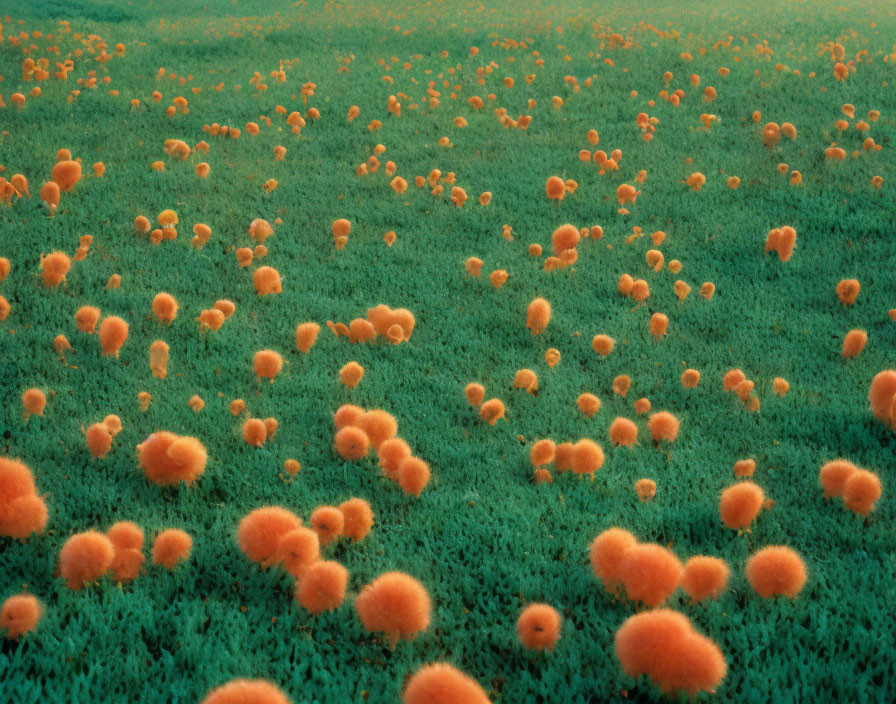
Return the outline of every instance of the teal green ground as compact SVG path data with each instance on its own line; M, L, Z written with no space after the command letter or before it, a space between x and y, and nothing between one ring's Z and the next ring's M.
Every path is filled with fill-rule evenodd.
M0 253L14 264L0 291L13 306L0 335L0 455L18 457L32 467L52 513L47 532L23 543L0 538L0 599L27 588L47 605L40 628L21 642L0 642L0 701L195 703L211 688L235 677L266 677L296 702L399 702L403 679L424 663L447 659L478 680L498 703L655 701L658 690L624 676L613 654L613 634L634 608L607 595L587 564L588 543L609 526L624 526L642 540L669 544L680 558L717 554L733 567L729 591L716 602L693 606L680 591L671 601L724 650L730 672L713 699L721 702L892 701L896 694L893 433L872 418L866 395L874 373L895 366L896 248L893 156L896 115L893 9L886 3L826 4L681 3L679 8L556 6L522 16L509 1L493 11L459 3L380 3L380 8L282 3L276 17L267 2L70 2L0 3L3 20L0 164L29 178L33 197L0 209ZM349 568L351 593L388 569L409 572L427 585L435 604L431 629L393 652L363 630L350 604L314 619L292 600L292 579L245 560L234 539L239 518L260 505L281 504L302 515L355 495L371 502L377 523L365 542L328 548L326 555ZM73 593L53 574L61 545L70 534L136 520L148 535L177 526L194 535L193 557L173 574L156 567L122 589L108 579ZM374 459L345 463L332 451L332 413L344 402L386 409L398 418L399 432L432 467L433 480L417 501L381 476ZM9 97L21 89L22 48L7 41L15 31L57 32L62 19L128 51L106 64L113 83L65 99L95 62L77 59L67 83L50 78L20 112ZM145 481L134 446L160 428L200 438L210 452L206 472L193 488L161 489ZM413 310L418 322L410 343L354 345L324 329L307 357L294 349L297 322L350 321L378 303ZM769 544L788 544L804 557L811 577L795 601L759 599L742 574L750 552ZM600 441L608 458L593 482L562 473L551 485L534 485L527 447L541 437ZM822 498L817 469L841 455L881 474L884 496L868 520ZM757 459L755 480L775 503L744 536L721 526L717 500L744 456ZM259 298L232 248L253 245L246 228L253 218L281 219L264 260L284 276L283 295ZM604 227L603 240L583 240L575 268L547 273L525 249L564 223ZM518 645L514 624L523 605L547 601L566 617L556 652L533 656ZM75 330L74 311L88 303L131 324L119 359L102 357L97 340ZM62 146L84 161L85 176L51 219L36 196ZM665 452L655 449L632 401L642 396L681 419L681 435ZM74 250L88 232L95 244L58 290L42 287L40 253ZM260 450L245 445L227 405L243 397L253 417L277 417L281 430ZM134 233L133 218L167 208L179 213L180 237L156 247ZM125 425L105 460L91 460L79 429L111 413ZM624 244L634 225L668 233L661 251L685 265L679 276L647 269L648 237ZM490 428L465 402L463 387L476 380L507 405L507 419ZM471 198L462 209L412 183L435 168L454 173ZM868 133L884 149L865 153L858 131L835 132L843 103L882 113ZM354 175L379 142L411 185L403 197L392 193L386 174ZM593 127L604 150L623 149L620 172L602 176L577 157ZM292 136L274 106L304 111L299 88L312 80L321 119ZM818 46L831 40L870 54L842 84ZM751 414L720 382L732 366L754 379L762 410ZM761 251L768 229L789 224L799 232L794 257L786 264ZM280 351L289 363L273 385L256 383L251 356L262 347ZM642 440L634 449L611 449L606 430L616 416L637 418ZM200 334L194 317L223 297L238 307L219 332ZM256 137L212 138L201 127L214 122L242 127L262 114L275 120ZM527 303L540 294L555 311L545 335L534 337L524 327ZM440 107L409 109L449 66L462 87L455 102L438 80ZM501 290L465 274L463 260L474 255L511 275ZM167 138L210 142L211 152L176 164L161 151ZM19 395L30 385L52 390L44 417L23 422ZM622 272L649 280L652 295L641 308L615 293ZM161 290L177 296L181 314L169 329L150 316L151 298ZM648 177L630 215L618 214L615 191L644 168ZM765 121L793 122L799 137L767 150L759 135ZM147 348L158 338L171 345L168 379L151 376ZM578 181L578 189L558 204L545 199L545 180L553 174ZM856 360L840 358L842 338L852 328L867 329L869 344ZM863 286L855 306L843 307L833 289L842 278L858 278ZM539 396L511 389L514 372L524 366L538 371ZM667 69L687 96L677 109L658 97ZM367 371L351 392L339 383L338 370L353 358ZM354 223L347 248L335 251L329 226L338 217ZM200 253L189 247L190 230L197 221L212 226L213 238ZM643 142L634 119L641 110L660 119L653 142ZM585 390L602 398L601 412L586 420L574 403ZM493 112L534 116L529 130L502 129ZM631 486L643 476L658 482L656 499L640 504ZM668 338L653 340L647 322L657 310L670 316ZM614 336L617 350L600 359L589 343L597 332ZM832 141L861 155L833 164L823 154ZM603 47L608 32L620 32L640 45L626 50ZM167 118L164 109L177 94L188 98L190 114ZM612 395L612 379L623 372L633 379L627 399ZM678 379L686 366L701 370L700 386L684 390ZM61 61L79 46L71 34L34 44L59 43ZM387 116L386 99L406 92L401 119ZM282 85L267 78L283 59L296 59ZM194 78L186 87L155 76L160 68ZM492 92L498 97L476 113L465 98ZM804 175L795 188L775 168L783 162ZM62 332L74 346L62 361L51 343ZM708 177L700 193L681 183L695 170ZM294 481L281 477L287 457L303 464ZM480 87L474 71L492 60L499 66ZM694 289L681 303L671 289L678 277ZM771 393L777 375L792 385L784 399ZM680 35L663 39L636 23L643 21ZM710 131L699 129L704 111L722 118ZM704 280L718 287L710 302L696 294ZM504 37L528 43L526 49L491 46ZM553 370L543 360L549 346L563 353ZM765 39L775 55L763 61L753 49ZM712 105L699 100L706 84L719 91ZM207 401L199 414L186 405L193 393ZM249 82L257 70L269 88L257 93ZM207 180L192 171L202 159L212 166ZM154 397L145 413L136 400L142 389ZM88 166L101 159L108 171L98 180ZM712 46L731 35L741 51ZM380 80L392 56L394 86ZM120 290L104 288L113 273L123 276ZM488 208L475 201L487 189L495 194ZM289 149L282 163L272 159L278 143ZM353 103L362 109L356 122L344 118ZM387 229L398 233L391 249L381 239ZM743 180L735 192L724 184L730 174ZM260 185L270 177L280 182L270 195Z

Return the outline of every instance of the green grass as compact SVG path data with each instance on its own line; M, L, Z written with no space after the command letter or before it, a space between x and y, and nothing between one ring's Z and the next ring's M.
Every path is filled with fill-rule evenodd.
M778 5L737 3L555 7L520 18L514 2L483 12L459 3L282 6L277 17L264 2L37 2L22 15L19 3L0 0L4 32L57 32L60 18L128 52L106 64L113 83L65 99L96 62L77 59L67 83L50 78L20 112L8 97L33 85L21 82L22 45L0 44L1 110L0 164L29 178L33 197L0 210L0 253L14 264L0 291L13 305L0 337L0 455L20 457L33 469L52 513L48 531L21 543L0 537L0 599L27 588L48 607L38 630L21 642L0 642L0 699L21 702L198 702L207 690L234 677L269 677L297 702L398 702L403 679L424 663L447 659L481 682L495 702L654 701L658 690L624 676L613 654L613 633L634 609L609 597L592 575L586 552L591 539L610 526L626 527L642 540L670 544L682 560L697 554L721 555L734 569L729 591L716 603L692 606L680 591L670 602L723 648L730 671L714 699L727 702L891 701L896 673L890 618L896 575L891 431L872 418L866 396L873 374L894 366L896 288L892 155L896 124L892 43L896 22L888 3L797 3L782 17ZM314 508L353 496L369 500L378 522L366 541L325 551L350 570L350 592L393 568L411 573L428 587L434 600L433 627L393 652L364 632L350 604L314 619L293 602L291 578L250 564L235 544L239 518L262 504L283 504L307 519ZM121 590L108 579L73 593L52 573L68 535L134 520L152 537L160 528L181 527L194 535L194 556L174 574L154 567ZM417 501L380 476L374 460L346 463L332 452L332 411L349 402L395 414L400 433L432 467L433 480ZM144 480L133 448L159 428L200 438L210 452L206 473L193 488L160 489ZM351 345L324 330L308 356L294 350L297 322L349 321L380 302L413 310L418 323L410 343ZM608 456L594 483L563 474L550 485L533 485L527 446L541 437L598 440ZM796 601L759 599L742 576L749 553L770 543L791 545L808 564L810 580ZM885 495L867 521L822 498L817 469L840 455L881 474ZM723 528L718 516L718 493L734 481L731 465L748 455L757 458L756 481L776 503L745 536ZM606 429L642 395L681 418L682 432L667 454L652 447L643 416L638 448L613 450ZM279 217L266 260L284 276L283 295L259 299L231 249L250 245L248 222ZM582 242L574 269L546 273L525 250L565 222L604 227L603 240ZM564 613L563 637L552 655L531 656L516 642L516 615L529 601L546 601ZM89 303L131 325L120 359L102 357L97 340L75 330L73 312ZM36 196L62 146L84 160L85 176L51 219ZM823 158L830 142L861 152L859 132L833 129L846 102L882 112L868 133L884 149L836 164ZM240 396L254 417L276 416L281 430L262 450L246 446L226 405ZM57 290L41 286L39 256L57 249L72 253L87 232L95 245ZM680 275L650 272L643 259L650 238L624 244L634 225L667 233L663 254L685 264ZM105 460L91 460L79 429L111 413L125 425ZM477 380L508 405L507 420L489 428L464 401L463 386ZM133 232L133 219L176 209L181 236L156 248ZM453 173L471 198L462 209L412 184L435 167ZM411 187L394 195L383 171L359 179L354 171L381 141ZM599 149L624 151L619 173L602 176L576 157L591 127L600 133ZM303 111L299 87L312 80L321 117L293 137L274 106ZM755 381L762 410L752 414L721 387L722 375L734 366ZM871 54L842 85L817 46L841 40L850 59L865 48ZM768 229L787 224L799 231L794 257L786 264L761 252ZM255 383L251 355L262 347L280 351L289 363L273 385ZM200 334L194 317L224 296L236 302L238 310L217 334ZM202 124L244 125L262 113L275 121L256 138L211 138ZM546 335L534 337L524 328L526 304L540 294L554 305ZM462 88L453 102L439 79L440 107L409 109L449 66ZM614 190L644 168L649 174L630 216L618 215ZM503 289L467 276L462 262L472 254L511 275ZM622 272L649 280L652 296L638 309L615 292ZM52 390L45 415L23 423L19 395L30 385ZM175 164L161 150L164 139L208 140L212 150ZM163 289L177 296L181 313L169 329L149 316L152 297ZM33 41L54 66L79 46L71 34ZM759 130L769 120L796 124L798 139L763 148ZM168 379L150 375L147 347L158 338L171 345ZM576 179L579 189L558 205L545 199L544 183L551 174ZM856 327L868 330L869 344L856 360L841 359L842 335ZM527 366L539 374L538 398L510 389L515 371ZM340 367L353 358L367 369L360 386L349 392L337 381ZM844 307L833 292L839 279L856 277L863 287L856 305ZM658 98L666 69L687 95L678 109ZM354 224L347 248L335 251L329 225L342 216ZM492 110L534 116L528 131L501 128ZM643 110L660 119L653 142L641 141L634 117ZM631 486L644 475L658 481L657 499L641 505ZM602 48L599 28L633 37L639 48ZM602 398L601 412L586 420L574 404L584 390ZM188 245L196 221L212 226L212 240L200 253ZM669 337L654 341L647 320L657 310L670 316ZM589 346L597 332L614 336L617 350L603 360ZM167 118L163 110L177 94L189 99L190 114ZM613 397L611 380L624 372L633 379L627 400ZM683 390L678 378L686 365L702 372L699 388ZM793 188L775 168L781 161L802 172L804 184ZM283 85L267 78L283 59L296 59ZM386 99L405 92L402 118L387 117ZM194 78L186 88L155 76L159 68ZM383 83L378 59L394 57L394 86ZM289 456L304 466L291 483L279 477ZM75 348L61 361L51 344L61 332ZM708 177L699 194L680 183L696 170ZM680 34L664 40L635 24L641 20ZM684 303L671 290L677 277L694 288ZM492 60L500 66L479 86L474 71ZM770 392L776 375L792 384L783 400ZM709 132L697 128L704 111L722 118ZM775 56L761 61L752 49L766 38ZM696 295L707 279L718 287L711 302ZM491 45L504 37L527 42L526 50ZM475 113L466 97L498 95ZM543 361L549 346L563 353L554 370ZM248 82L257 70L270 87L259 94ZM207 401L198 415L186 406L193 393ZM742 51L711 47L731 34ZM719 91L712 105L699 100L706 84ZM124 277L119 291L103 288L113 272ZM147 412L137 408L141 389L154 396ZM210 178L196 179L194 164L209 162ZM276 144L289 148L284 162L272 161ZM100 159L108 168L101 180L89 168ZM352 103L362 108L355 123L344 120ZM485 209L475 199L487 189L495 196ZM381 241L387 229L399 235L392 249ZM578 94L562 82L566 74L579 78ZM724 185L729 174L743 179L736 192ZM514 227L514 243L500 237L504 223ZM260 188L269 177L280 182L271 195ZM348 74L336 70L352 51Z

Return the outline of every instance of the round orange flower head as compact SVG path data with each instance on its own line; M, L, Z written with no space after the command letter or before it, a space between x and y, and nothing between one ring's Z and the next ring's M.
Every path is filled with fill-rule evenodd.
M359 498L352 498L339 505L338 509L343 515L343 523L342 534L356 542L360 542L368 535L374 524L374 514L368 502Z
M882 493L882 488L880 478L872 472L862 469L858 469L848 477L843 485L843 499L846 507L858 515L867 516L874 508Z
M385 441L395 437L398 429L397 422L392 415L381 409L376 409L366 412L357 419L357 425L368 437L371 445L375 448L379 448Z
M467 400L473 408L477 408L483 403L485 392L485 387L481 384L474 382L466 384L464 392Z
M636 493L640 501L645 503L650 501L655 497L657 488L654 480L643 478L636 481L634 487Z
M276 546L276 562L281 563L288 573L296 577L301 576L307 568L319 560L320 554L320 541L317 532L309 528L299 527L284 533L278 538Z
M639 544L626 551L620 566L622 580L626 596L631 601L640 602L649 607L656 607L666 601L678 587L682 578L683 568L677 557L667 548L654 544Z
M598 535L591 544L589 550L589 557L595 577L603 582L605 590L610 593L616 593L622 584L622 564L627 552L639 544L637 540L630 532L620 528L610 528Z
M634 299L639 302L646 300L650 295L650 290L647 281L642 279L638 279L633 281L631 290L631 294Z
M530 460L534 468L538 468L550 464L554 461L556 450L556 446L553 440L547 439L542 439L534 443L530 449Z
M248 230L249 235L260 244L264 244L265 240L274 234L273 228L269 222L261 218L257 218L250 222Z
M562 201L566 194L566 186L564 180L556 176L552 176L547 179L545 188L548 199L551 200Z
M346 426L337 431L334 438L334 443L337 453L344 459L352 461L364 458L367 454L370 444L370 440L366 433L360 428L352 426Z
M807 580L807 569L802 559L797 552L785 546L769 546L756 552L746 563L745 574L752 588L763 598L769 598L780 595L795 598L803 588Z
M99 332L99 337L103 354L105 356L113 355L118 358L120 349L128 337L129 331L129 326L122 318L115 316L104 318L100 325Z
M723 491L720 499L719 508L720 517L724 525L730 529L745 530L749 528L758 515L765 502L765 496L763 490L753 482L747 481L732 485Z
M681 377L681 381L683 388L695 388L698 386L700 379L700 372L697 370L688 368L684 371Z
M730 575L730 569L725 561L719 558L707 556L697 556L690 559L685 563L681 586L691 599L696 602L700 602L710 598L716 601L726 588Z
M407 181L403 178L399 176L395 176L390 183L390 185L394 192L400 195L404 193L407 189L408 185Z
M405 458L400 461L396 474L396 479L403 492L418 498L429 482L431 475L429 465L424 461L416 457L411 456Z
M262 266L253 273L253 284L256 291L259 296L282 293L282 284L280 275L278 271L272 267L268 266Z
M307 354L315 343L320 329L320 325L313 322L306 322L298 325L296 329L296 348L303 353Z
M746 379L744 372L740 369L731 369L724 375L723 382L724 391L728 391L732 390Z
M636 400L634 404L634 409L636 414L643 415L647 413L651 410L651 405L650 401L645 396Z
M827 499L833 497L843 496L844 488L847 481L851 476L859 470L857 466L847 460L841 459L826 462L821 468L819 474L819 480L824 490L824 498Z
M29 388L24 391L21 398L24 411L25 421L32 415L42 416L46 405L46 396L42 390L37 388Z
M597 334L592 340L592 347L595 352L605 357L611 353L615 344L615 340L608 335L602 334Z
M479 411L481 418L490 425L494 426L500 418L504 418L505 414L505 407L502 401L498 399L491 399L481 404Z
M282 370L283 362L282 356L278 353L272 350L267 349L256 352L253 359L253 367L259 382L264 378L269 379L272 384L274 379Z
M163 340L156 340L150 346L149 352L150 362L150 367L153 375L158 378L163 379L167 377L167 366L169 355L169 346Z
M679 420L671 413L667 411L661 411L650 416L648 422L649 428L654 441L658 443L664 440L670 442L674 441L677 437L680 425Z
M51 173L51 180L57 184L62 192L68 192L72 191L77 183L81 178L82 171L80 162L69 160L56 162Z
M167 431L157 431L146 438L144 442L137 446L139 464L143 469L148 480L160 486L176 485L182 480L189 487L203 474L208 457L205 448L198 439L191 437L180 437Z
M21 540L28 538L33 532L41 533L45 530L48 520L48 512L44 501L38 496L30 469L22 463L11 459L0 458L0 535Z
M351 230L351 222L346 219L337 219L332 224L332 232L335 239L343 238L347 238Z
M836 292L840 301L846 305L850 305L854 304L860 291L861 287L859 281L855 279L843 279L836 285Z
M276 564L279 560L277 549L278 543L284 535L301 527L301 521L295 514L279 506L269 506L256 509L243 517L238 527L237 538L240 549L249 559L265 567Z
M491 704L485 691L475 680L447 663L436 663L421 667L408 681L402 697L403 704Z
M172 295L165 292L160 292L154 298L152 304L152 310L154 315L163 323L170 324L176 317L179 307L177 301Z
M631 447L637 443L637 436L638 432L636 424L628 418L618 417L611 423L609 430L609 437L612 444L616 447L622 446Z
M565 472L573 469L574 459L574 444L570 442L564 442L556 445L554 459L555 468L560 472Z
M700 296L705 298L707 300L711 300L715 292L715 285L711 282L704 282L701 286L699 292Z
M568 250L575 249L579 244L581 237L579 229L570 224L563 224L552 233L552 250L556 256Z
M236 679L210 691L199 704L292 704L291 700L274 684L262 679Z
M599 398L593 394L587 393L583 393L576 399L576 404L580 412L587 418L594 416L599 411L601 406L601 402Z
M165 529L156 536L153 546L153 563L164 567L170 570L174 569L178 563L188 559L193 545L191 536L181 529Z
M873 414L878 420L892 429L896 429L896 370L885 370L878 373L872 380L869 392L869 400Z
M329 506L321 506L313 511L310 518L310 524L311 528L317 535L321 546L325 546L334 541L341 535L344 524L344 517L341 511L337 507Z
M361 380L364 374L364 368L353 360L342 367L339 374L341 383L348 388L355 388Z
M520 615L517 622L517 631L520 641L525 648L532 650L544 650L552 652L560 638L562 619L558 611L549 605L535 603L525 608Z
M43 184L39 194L41 199L47 206L51 215L53 215L60 202L60 190L58 185L54 181L50 181Z
M476 257L469 257L465 262L465 268L469 275L475 277L479 277L481 274L481 269L484 263L482 260Z
M852 358L860 354L867 342L867 332L859 329L855 329L848 332L844 339L841 355L845 358Z
M501 269L492 272L489 276L489 281L495 289L500 289L506 282L509 276L508 271Z
M253 447L262 447L268 438L267 428L263 420L256 418L248 418L243 424L241 428L241 433L245 443Z
M400 438L394 437L383 442L377 450L379 462L385 475L390 479L397 480L399 468L403 460L412 456L412 451L409 445L405 441Z
M561 355L560 351L555 348L549 348L545 353L545 361L549 368L554 368L561 360Z
M589 439L581 439L573 446L572 459L572 471L576 474L582 475L586 474L590 476L593 480L595 472L602 467L605 459L603 451L599 444Z
M486 191L481 193L478 200L481 206L488 206L492 199L493 195L490 191Z
M625 621L616 634L615 641L616 656L627 675L636 678L645 673L663 693L674 697L686 692L692 699L701 691L713 693L726 676L727 666L724 655L715 643L695 630L687 617L680 613L666 609L657 609L638 614Z
M650 317L650 331L653 336L658 339L662 338L663 336L667 334L668 321L668 317L664 314L656 312Z
M73 535L65 542L59 556L59 575L64 578L69 589L76 591L80 591L86 583L96 580L103 576L111 567L114 555L114 547L110 540L103 534L96 531L88 531Z
M89 334L93 334L100 317L101 313L99 308L91 306L82 306L75 314L75 320L78 330Z
M344 601L349 574L346 568L338 563L331 561L319 561L307 567L298 580L295 593L295 597L301 606L314 615L337 609Z
M64 282L71 267L71 260L64 252L54 252L41 258L42 278L45 286L49 288L55 287Z
M105 423L95 423L88 427L85 432L85 436L88 449L92 457L101 459L104 458L111 448L112 442L112 434Z
M381 575L363 588L355 601L354 607L365 630L374 633L383 633L390 648L394 649L400 639L412 639L420 632L428 629L431 621L431 599L425 587L417 580L407 574L399 572L389 572Z
M527 309L527 316L526 327L531 330L533 335L537 335L543 333L549 323L551 316L551 306L549 302L543 298L538 297L531 301Z
M631 378L627 375L619 375L613 379L613 393L625 398L631 387Z
M538 381L537 376L533 370L529 369L521 369L516 372L513 384L513 389L522 389L531 394L535 394L538 390Z
M359 420L365 412L363 408L350 404L345 404L337 409L334 415L334 425L338 429L350 426L357 426Z
M751 458L739 460L734 464L733 470L735 477L752 477L756 468L756 461Z
M17 639L34 630L43 614L43 606L36 597L26 594L17 594L6 599L0 607L0 629L5 629L7 639Z
M686 181L687 185L694 191L700 191L705 184L706 183L706 179L705 175L699 172L695 172L690 175Z

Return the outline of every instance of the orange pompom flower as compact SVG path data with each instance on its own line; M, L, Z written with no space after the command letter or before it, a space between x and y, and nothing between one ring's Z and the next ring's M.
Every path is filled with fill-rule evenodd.
M304 570L297 583L295 597L301 606L314 615L334 610L340 606L344 601L349 574L347 569L338 563L331 561L318 561Z
M801 557L793 550L785 546L770 546L757 551L746 563L745 574L752 588L763 598L770 598L781 594L794 599L803 588L807 579L807 569Z
M517 621L517 632L522 645L531 650L544 650L551 652L559 640L562 619L558 611L547 604L534 603L530 605L523 610Z
M412 639L420 632L428 629L431 619L431 599L425 587L417 580L407 574L399 572L389 572L381 575L363 588L355 601L354 606L363 626L368 632L384 632L389 647L393 649L401 638Z

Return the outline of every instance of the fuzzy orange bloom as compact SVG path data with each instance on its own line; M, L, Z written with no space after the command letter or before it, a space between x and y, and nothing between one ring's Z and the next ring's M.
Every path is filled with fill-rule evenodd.
M358 542L364 539L370 531L374 523L374 515L369 503L361 498L351 498L338 506L343 515L343 527L342 532L346 537Z
M531 650L544 650L551 652L559 640L562 619L558 611L547 604L531 604L523 610L517 621L517 632L522 645Z
M491 704L484 689L472 678L447 663L436 663L421 667L408 681L402 697L403 704Z
M5 629L7 639L16 639L34 630L43 614L43 606L37 598L28 594L17 594L6 599L0 607L0 629Z
M304 570L297 583L295 597L301 606L314 615L333 610L339 607L344 601L349 574L347 569L335 561L317 561Z
M589 418L593 416L600 410L601 402L599 398L593 394L587 393L583 393L577 398L576 405L586 418Z
M731 571L726 562L720 558L705 556L696 556L688 560L685 564L681 585L683 589L693 600L698 602L710 598L717 600L727 586Z
M620 528L610 528L597 536L591 544L589 550L589 557L595 577L603 582L605 590L614 594L622 584L622 565L625 555L638 544L637 539L629 532Z
M114 547L110 540L103 534L96 531L89 531L71 536L63 546L59 558L59 574L65 580L69 590L80 591L87 582L91 582L100 578L110 569L114 555Z
M291 704L290 699L275 685L265 680L257 679L252 680L246 679L235 679L210 691L199 704Z
M153 563L165 567L171 571L179 562L187 560L192 550L193 542L189 534L179 529L168 529L162 531L156 536L153 546Z
M745 574L752 588L763 598L769 598L779 595L784 595L795 599L807 581L807 569L799 554L785 546L770 546L757 551L746 563Z
M626 551L620 567L622 580L626 596L629 600L642 603L650 607L655 607L665 602L678 587L682 578L683 568L677 557L669 550L659 545L649 544L639 544Z
M638 430L634 422L626 418L618 417L611 423L609 430L609 435L611 443L617 447L621 446L630 447L634 445L637 441Z
M719 511L722 522L728 528L741 530L749 528L758 515L764 504L765 498L763 490L753 482L746 481L730 486L722 492L719 505Z
M431 621L431 600L426 589L420 582L409 575L399 572L389 572L381 575L363 588L355 601L354 606L364 628L368 631L374 633L380 632L385 634L387 643L393 649L401 638L412 639L420 632L428 629Z
M352 426L346 426L337 431L334 438L334 444L337 452L343 459L350 460L359 460L366 456L370 445L370 441L366 433L359 428Z
M120 348L128 338L129 330L129 326L122 318L115 316L105 318L101 323L99 330L99 337L103 354L105 356L113 355L118 358Z
M483 403L485 392L485 387L481 384L474 382L466 384L464 392L467 400L473 408L477 408Z
M505 413L505 408L503 402L498 399L491 399L484 402L480 407L480 415L484 421L493 426L497 423L498 420L504 417Z

